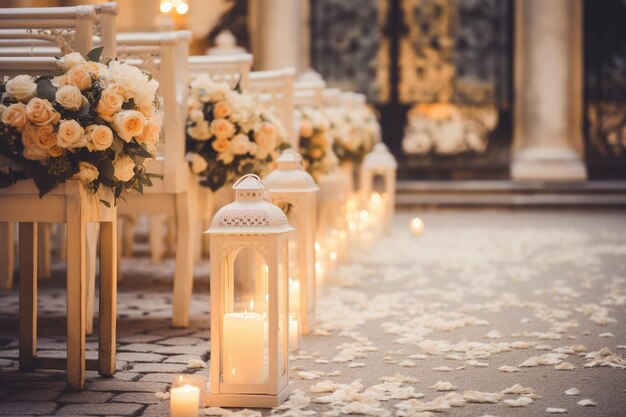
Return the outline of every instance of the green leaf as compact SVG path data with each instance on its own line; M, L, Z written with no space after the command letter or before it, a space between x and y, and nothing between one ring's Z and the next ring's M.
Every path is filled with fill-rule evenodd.
M104 158L98 165L99 179L104 186L114 187L117 183L114 176L114 167L110 159Z
M127 110L131 110L135 107L135 103L133 98L130 98L129 100L123 103L122 108L122 109Z
M55 96L57 89L52 83L50 79L46 78L41 78L37 83L36 93L38 98L46 99L51 102L55 100Z
M86 57L87 61L98 62L99 62L102 53L104 48L103 46L99 46L99 47L94 48L88 53Z
M108 201L101 199L100 198L100 202L105 206L108 208L111 208L111 204Z
M39 197L41 198L50 191L58 184L58 180L53 176L48 173L48 168L38 163L33 166L33 180L35 184L39 191Z

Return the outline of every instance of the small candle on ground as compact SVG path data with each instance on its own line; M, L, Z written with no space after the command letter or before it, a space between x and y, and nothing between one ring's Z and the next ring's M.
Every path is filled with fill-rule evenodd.
M299 322L295 316L290 315L289 320L289 344L290 350L294 351L298 349L299 339Z
M416 236L421 234L423 232L424 228L424 224L422 220L418 217L416 217L411 220L410 225L410 229L412 234Z
M199 388L190 384L185 384L184 386L172 387L170 397L170 413L172 417L197 417L199 412L199 398L200 392Z

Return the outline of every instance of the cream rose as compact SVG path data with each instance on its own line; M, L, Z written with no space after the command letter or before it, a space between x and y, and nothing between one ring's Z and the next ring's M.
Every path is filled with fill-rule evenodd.
M73 178L79 180L86 185L91 183L97 179L99 175L99 171L95 166L88 162L80 161L79 164L79 172L73 176Z
M37 125L56 124L60 118L60 114L56 112L49 101L35 97L36 98L31 99L26 106L26 115L31 122Z
M124 102L123 96L119 93L117 89L113 87L103 90L99 101L96 107L96 111L101 118L107 122L111 122L114 114L120 111Z
M49 149L57 144L57 135L52 125L48 124L48 125L39 126L36 131L36 138L38 147L42 149Z
M38 127L31 124L27 124L22 134L22 142L25 148L39 148L38 140L37 139Z
M202 122L204 119L204 115L202 111L198 109L197 109L190 111L190 117L189 115L190 120L196 123Z
M9 96L14 98L19 101L23 102L27 101L35 95L36 91L36 85L32 77L28 75L19 75L7 81L5 85L6 92Z
M216 152L221 153L228 151L230 147L230 142L226 139L222 138L218 138L212 143L212 147Z
M62 148L66 148L73 149L85 146L84 136L85 132L82 126L75 120L61 120L58 131L57 140L57 145Z
M231 137L235 132L235 128L232 123L225 119L214 119L210 125L212 133L219 139L227 139Z
M136 106L136 110L140 112L147 118L152 118L155 114L155 109L154 104L150 103L148 104L138 105Z
M262 133L270 137L270 139L275 139L276 137L276 127L273 123L263 122L260 129L261 133Z
M56 145L55 145L48 149L48 153L50 157L59 157L63 155L64 151L62 148Z
M300 123L300 136L306 138L308 138L312 136L313 132L313 127L312 123L307 120L302 120Z
M215 118L225 118L232 114L232 109L230 105L225 101L220 101L215 104L213 111L213 114Z
M147 144L154 144L159 141L162 123L160 117L156 116L154 118L148 119L141 135L136 137L137 142Z
M249 152L251 143L247 135L241 134L237 134L231 141L230 147L233 154L238 155L243 155Z
M55 101L65 108L69 110L75 111L79 110L81 106L87 102L87 99L82 95L80 90L76 86L70 85L64 85L59 88L55 94Z
M28 147L23 150L23 155L25 159L41 161L48 159L48 155L47 151L36 147Z
M65 80L67 84L73 85L79 88L80 90L84 90L91 87L92 83L91 76L89 72L82 66L75 66L68 71L65 75Z
M28 121L26 114L26 105L22 103L16 103L9 106L2 114L2 122L15 128L20 131L23 131Z
M204 120L196 123L196 125L187 129L187 132L193 139L202 141L207 140L211 137L211 131L208 122Z
M73 67L84 64L86 61L80 53L76 52L71 52L63 57L60 62L61 69L65 72L69 71Z
M198 174L204 171L208 167L208 163L202 156L197 153L191 153L191 152L186 155L186 158L190 165L192 172Z
M123 110L118 112L113 116L112 125L118 135L126 142L130 142L132 138L141 134L146 124L146 117L141 113L134 110Z
M86 135L87 139L87 146L90 151L102 151L108 149L112 145L113 139L113 134L110 128L106 126L102 125L97 125L89 125L85 130Z
M130 156L126 155L118 155L115 159L113 163L114 169L114 174L115 178L122 182L126 182L130 180L134 175L134 170L135 164L133 160Z

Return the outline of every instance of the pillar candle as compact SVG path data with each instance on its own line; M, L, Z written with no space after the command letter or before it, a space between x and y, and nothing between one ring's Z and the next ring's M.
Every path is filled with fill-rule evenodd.
M290 313L295 314L300 314L300 299L301 295L300 292L301 290L299 281L296 279L289 279L289 309Z
M289 321L289 346L290 350L297 350L299 342L299 321L291 315Z
M170 396L170 413L172 417L197 417L199 410L199 398L200 392L199 388L192 385L187 384L182 386L172 388Z
M264 372L264 321L261 314L248 312L242 313L229 313L224 315L223 326L223 361L224 365L223 382L231 384L261 384L265 383Z

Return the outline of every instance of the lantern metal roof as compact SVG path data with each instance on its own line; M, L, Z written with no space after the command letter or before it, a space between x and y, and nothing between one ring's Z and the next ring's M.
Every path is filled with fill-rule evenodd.
M363 167L369 169L397 169L397 162L393 155L389 151L384 143L380 142L375 145L373 150L364 157L363 163Z
M317 184L311 175L305 171L302 156L293 150L288 149L284 151L277 160L277 168L264 178L264 182L270 191L279 192L313 192L318 190Z
M286 216L280 208L267 200L268 192L267 188L257 175L247 174L240 178L233 186L236 194L235 201L225 206L216 213L209 229L206 233L213 234L242 234L261 235L285 233L294 230L289 224Z

